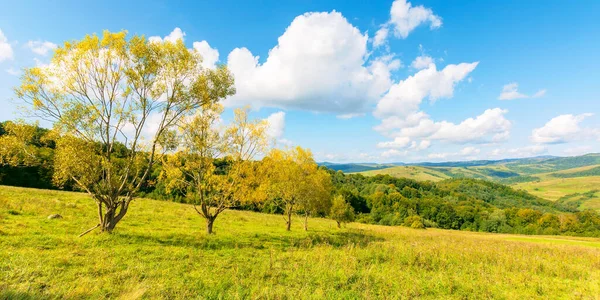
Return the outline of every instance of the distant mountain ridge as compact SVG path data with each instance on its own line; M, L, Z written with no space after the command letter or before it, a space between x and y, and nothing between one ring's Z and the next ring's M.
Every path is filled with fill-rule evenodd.
M381 163L371 163L367 162L355 163L344 163L322 162L318 162L319 165L327 167L336 171L342 171L346 173L359 172L382 169L398 166L420 166L443 167L458 167L481 166L506 163L510 162L525 161L541 160L557 158L561 158L563 157L551 156L539 156L537 157L504 159L498 160L484 160L462 161L434 162L405 163L403 162ZM345 171L347 170L353 170L351 171Z

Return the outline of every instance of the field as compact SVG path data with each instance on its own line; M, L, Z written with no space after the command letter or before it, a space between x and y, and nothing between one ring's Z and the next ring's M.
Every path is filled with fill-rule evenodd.
M420 181L430 180L431 181L439 181L445 179L451 178L451 177L441 172L437 171L432 168L429 168L417 166L397 166L383 169L366 171L360 173L366 176L384 175L388 175L396 177L402 177L409 178Z
M510 185L518 189L522 189L534 195L548 200L555 201L563 197L567 197L566 201L578 201L580 209L587 209L600 210L600 169L600 154L589 154L581 157L549 158L538 158L524 159L505 162L492 162L482 165L469 166L473 162L455 163L444 163L434 166L399 166L361 172L364 176L373 176L379 174L386 174L396 177L408 178L420 181L427 180L435 182L450 178L473 178L499 182Z
M343 229L337 229L333 221L325 219L309 219L309 232L303 231L300 221L296 220L291 232L285 232L282 216L227 210L215 223L215 236L205 236L203 220L187 205L143 199L136 200L128 214L111 235L94 232L77 239L78 234L95 224L96 216L92 201L84 194L0 186L0 299L111 298L131 299L148 298L294 298L364 298L369 299L392 298L493 298L518 299L541 298L577 298L592 299L600 295L600 239L506 235L398 227L376 226L352 223ZM61 213L63 219L46 219L49 214Z

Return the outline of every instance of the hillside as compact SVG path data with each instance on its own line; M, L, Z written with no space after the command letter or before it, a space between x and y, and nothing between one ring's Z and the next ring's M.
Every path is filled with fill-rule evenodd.
M416 166L396 166L382 169L359 172L366 176L385 175L389 175L395 177L408 178L421 181L429 180L432 181L439 181L445 179L452 178L448 175L431 168Z
M373 176L379 174L387 174L392 176L417 180L423 180L438 181L449 178L471 178L488 180L510 185L551 201L556 201L564 197L563 202L577 202L580 209L591 209L600 210L600 198L595 192L600 189L600 154L589 154L575 157L542 157L493 161L452 162L444 163L423 163L418 165L402 166L397 166L371 171L359 172L366 176Z
M143 298L276 298L384 298L390 295L406 298L505 298L509 299L552 298L592 298L600 294L600 239L584 238L489 234L433 229L421 230L399 227L368 225L354 223L343 229L336 229L334 221L323 219L310 219L308 233L302 230L299 222L295 223L291 232L286 232L281 216L239 211L226 211L215 224L216 236L206 236L203 229L204 222L189 205L144 199L135 200L130 212L112 235L92 233L82 238L75 237L96 222L95 207L85 194L0 186L0 299L108 298L138 299ZM64 218L49 220L46 216L59 212Z
M345 173L352 173L383 169L393 167L393 164L383 164L355 163L341 164L335 163L323 162L318 164L321 166L324 166L335 171L341 171Z

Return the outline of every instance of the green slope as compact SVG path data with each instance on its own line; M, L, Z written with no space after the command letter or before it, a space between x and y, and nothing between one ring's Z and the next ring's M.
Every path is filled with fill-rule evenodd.
M371 176L379 174L388 174L392 176L420 180L438 181L449 178L467 178L484 179L514 186L516 188L525 190L535 195L549 200L556 201L562 198L562 202L574 202L581 209L593 209L600 210L600 193L594 192L600 189L600 154L590 154L582 156L567 157L531 158L493 163L477 166L446 167L442 166L412 166L394 167L360 173L366 176Z
M8 187L0 186L0 299L314 299L374 299L394 297L401 298L454 299L476 298L521 299L547 299L593 298L600 294L600 239L492 234L431 229L419 230L402 227L350 224L345 229L337 229L333 221L324 219L310 219L308 232L303 231L299 222L295 223L291 232L286 232L281 216L238 211L225 211L215 224L216 236L206 236L203 229L204 222L189 205L143 199L136 200L127 215L112 235L93 233L78 239L77 234L90 227L96 220L94 203L85 194ZM60 212L64 219L47 220L47 215Z

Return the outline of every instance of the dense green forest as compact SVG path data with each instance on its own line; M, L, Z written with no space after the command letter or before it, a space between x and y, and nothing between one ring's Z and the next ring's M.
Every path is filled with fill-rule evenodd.
M600 236L600 216L594 211L579 211L574 197L586 195L572 195L556 202L548 201L519 190L497 183L478 179L460 178L449 179L437 182L412 180L407 178L397 178L387 175L365 176L358 174L347 174L320 166L330 173L333 186L333 194L342 196L353 208L359 222L392 226L401 225L416 228L432 227L437 228L474 231L507 233L591 236ZM10 166L4 162L0 167L0 184L6 185L52 189L72 190L72 186L65 184L58 186L53 183L52 178L55 141L47 136L48 130L36 127L35 134L28 144L35 152L36 159L20 166ZM157 164L138 196L180 202L185 202L186 198L175 191L167 191L163 182L159 178L162 166ZM258 204L245 204L236 208L273 213L281 213L281 209L269 202ZM214 160L216 171L227 167L227 160ZM0 125L0 137L7 134L4 128L10 123L5 122ZM595 168L584 172L596 172ZM122 151L128 151L123 147Z

